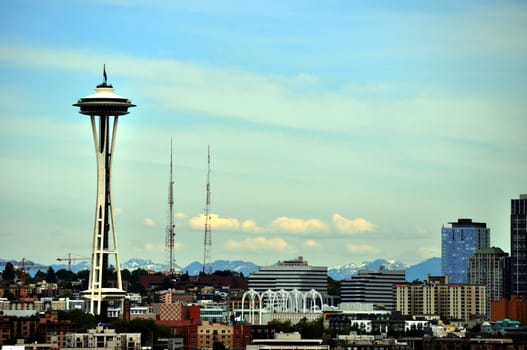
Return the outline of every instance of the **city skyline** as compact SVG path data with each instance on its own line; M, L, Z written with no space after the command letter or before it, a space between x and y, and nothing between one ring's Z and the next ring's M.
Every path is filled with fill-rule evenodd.
M211 260L244 260L266 265L303 255L310 265L334 265L383 258L413 263L441 255L441 226L463 217L488 224L491 245L510 250L510 201L527 192L527 103L524 97L527 86L527 4L517 1L420 3L315 1L218 4L211 1L166 4L161 1L76 1L43 3L27 0L6 3L0 17L0 73L4 80L0 89L1 145L0 258L13 259L28 257L47 264L67 255L90 256L96 191L94 146L88 123L72 105L103 81L102 68L105 63L109 82L117 94L129 98L137 107L119 126L114 159L112 185L121 260L137 257L165 263L165 226L167 222L170 143L173 139L175 235L175 262L182 266L202 259L207 168L207 144L211 149Z

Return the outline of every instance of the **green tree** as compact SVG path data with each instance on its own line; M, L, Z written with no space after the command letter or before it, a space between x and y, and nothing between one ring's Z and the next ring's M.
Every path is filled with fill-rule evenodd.
M46 282L49 283L56 283L57 281L56 275L54 269L50 266L48 269L46 277Z
M213 346L213 350L226 350L226 349L225 345L221 342L217 341L214 341Z
M341 283L340 281L337 281L332 278L328 276L328 294L331 295L340 295Z
M144 287L140 283L140 277L148 275L147 271L143 269L137 269L133 271L132 272L130 277L128 280L129 284L128 288L128 292L139 293L143 295L147 293Z
M88 270L81 270L77 272L77 278L80 279L88 279L89 277L89 275L90 271Z
M59 282L69 282L77 279L77 277L75 273L69 270L65 269L61 269L56 272L56 277Z
M99 322L98 318L90 313L86 313L81 310L74 310L70 311L59 311L58 315L60 319L67 320L71 320L73 324L75 324L79 333L85 333L88 329L92 329L96 327Z
M3 297L11 301L16 299L16 297L9 289L5 289L4 292Z
M14 266L11 262L7 262L4 268L4 270L2 275L2 279L6 281L13 281L15 277L15 271Z
M315 320L309 321L304 316L299 322L299 323L294 326L295 330L301 334L302 338L309 339L315 339L322 338L324 331L323 326L323 322L322 317Z
M140 318L129 321L119 320L114 320L110 323L110 327L114 329L119 333L128 332L137 333L141 333L141 339L142 345L153 346L153 343L159 338L166 338L171 336L170 328L156 325L154 320L148 319L142 319Z
M40 282L45 280L47 275L46 273L39 270L35 275L34 279L36 283L37 282Z
M131 272L127 269L122 269L121 272L121 277L123 281L129 281L129 280L131 276Z
M275 329L275 332L282 332L286 333L288 332L292 332L296 330L292 325L290 320L282 321L275 319L267 323L271 326L271 327Z

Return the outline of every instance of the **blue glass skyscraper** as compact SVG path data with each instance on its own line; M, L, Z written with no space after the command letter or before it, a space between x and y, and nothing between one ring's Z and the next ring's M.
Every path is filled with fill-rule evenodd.
M448 275L449 283L468 283L468 270L470 259L479 248L490 248L490 228L487 228L486 223L473 222L472 219L458 219L458 222L449 222L453 227L442 227L441 247L442 265L442 274Z

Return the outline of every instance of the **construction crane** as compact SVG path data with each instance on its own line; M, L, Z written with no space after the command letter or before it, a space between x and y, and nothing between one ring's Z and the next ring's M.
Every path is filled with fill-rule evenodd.
M28 293L26 283L26 270L37 269L47 269L50 267L49 266L27 265L26 266L25 258L22 259L21 274L21 281L20 298L21 306L22 304L23 306L26 301L31 301L32 299L28 297Z
M212 269L213 269L210 255L211 243L211 231L210 204L210 145L208 145L208 168L206 190L206 199L205 216L204 239L204 253L203 268L202 266L203 273L207 273L212 274Z
M90 260L90 258L88 257L72 257L70 252L69 254L68 252L68 256L64 258L57 258L57 261L61 262L63 261L67 261L68 263L68 270L71 271L72 267L72 263L73 261L84 260Z
M20 301L23 306L26 302L31 300L31 298L28 298L28 292L26 284L26 271L36 269L40 270L43 269L49 269L49 266L37 265L30 263L26 263L25 257L24 259L23 257L21 265L16 265L12 263L14 269L19 269L21 273L20 276ZM6 266L7 264L10 262L6 262Z

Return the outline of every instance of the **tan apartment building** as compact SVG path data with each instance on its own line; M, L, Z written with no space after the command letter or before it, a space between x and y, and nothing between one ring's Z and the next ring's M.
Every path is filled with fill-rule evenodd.
M417 316L427 316L438 315L443 319L467 321L477 317L486 317L487 311L486 286L482 285L457 284L448 284L448 276L439 276L435 277L429 276L426 282L420 283L401 283L395 285L396 309L404 315Z

